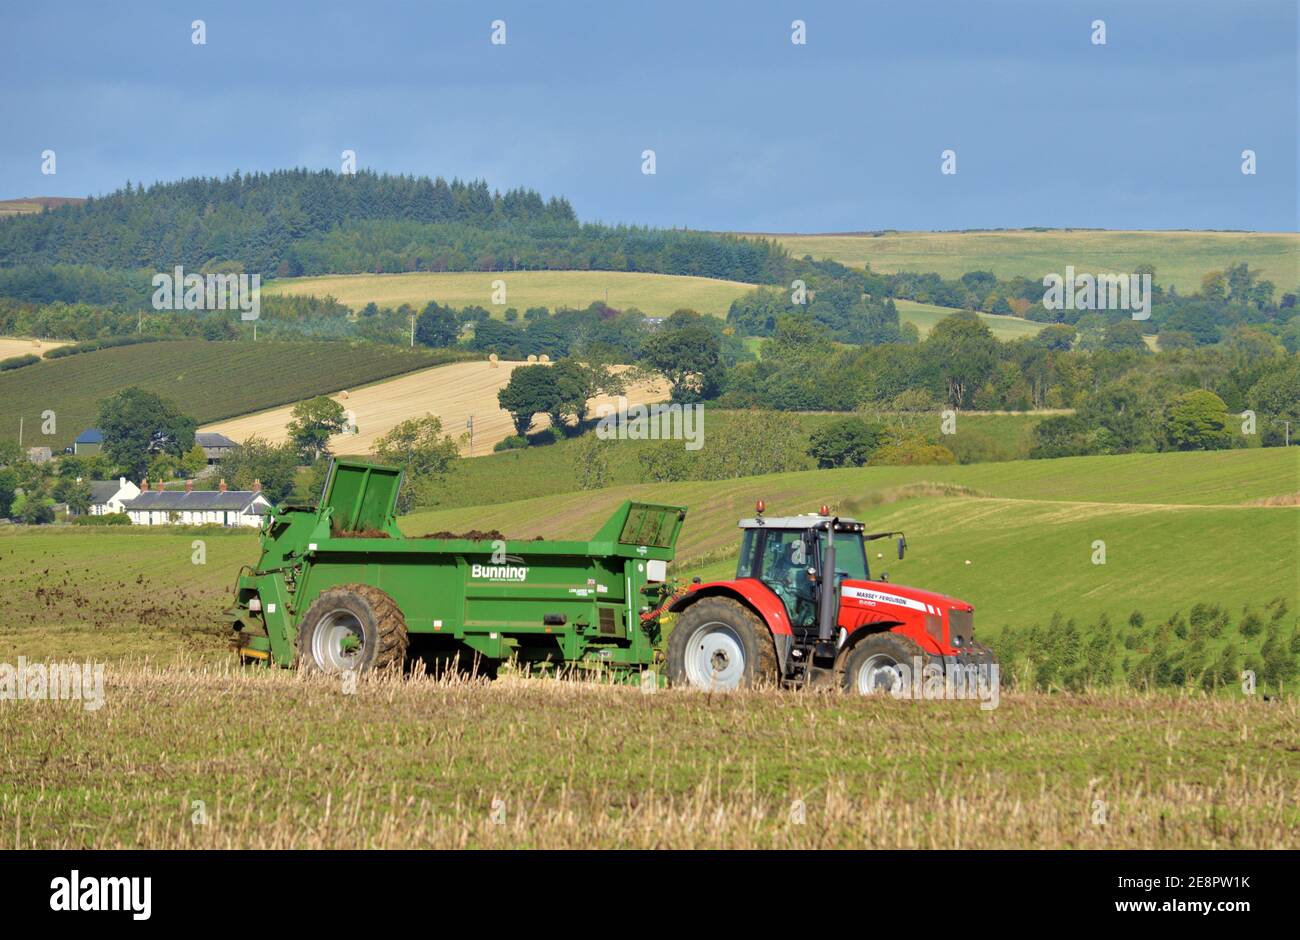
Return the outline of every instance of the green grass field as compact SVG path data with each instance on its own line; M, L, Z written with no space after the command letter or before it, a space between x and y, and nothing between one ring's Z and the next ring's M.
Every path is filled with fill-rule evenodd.
M741 847L1063 847L1096 848L1288 847L1300 825L1300 754L1293 749L1300 699L1128 689L1067 694L1005 689L992 711L970 702L913 702L770 690L720 695L508 676L492 683L385 676L363 678L351 692L336 680L234 664L218 621L240 566L256 559L256 534L213 530L0 527L0 663L104 662L103 708L88 710L78 702L0 702L8 786L0 786L0 844L8 848ZM1105 611L1117 622L1137 608L1153 619L1205 599L1234 608L1282 595L1296 610L1300 506L1253 504L1300 490L1297 453L1260 449L958 466L818 471L732 481L630 486L419 514L401 520L405 532L498 527L511 536L588 536L624 497L683 503L690 508L673 575L729 575L738 519L762 496L773 514L808 511L824 500L878 528L904 527L912 545L907 560L870 559L897 582L924 584L974 601L981 636L996 645L999 625L1043 621L1056 609L1082 619ZM291 733L250 715L293 714ZM1107 565L1090 564L1096 539L1107 541ZM1106 803L1106 824L1093 823L1097 799ZM76 761L49 759L51 742Z
M572 438L552 444L502 452L457 462L436 494L440 508L483 505L512 501L535 495L556 495L575 491L579 487L574 457L580 441ZM948 443L980 442L989 451L1010 459L1027 457L1034 427L1046 417L1041 414L962 414L957 424L957 435ZM608 448L611 486L638 483L642 478L638 456L655 443L629 440ZM821 427L849 416L841 413L786 413L782 413L783 420L797 424L805 439ZM704 422L706 448L709 433L728 428L736 413L706 406Z
M740 518L752 514L755 499L764 498L772 515L814 511L823 502L880 530L903 529L912 549L900 563L881 542L884 557L870 562L898 582L922 585L974 602L983 635L995 637L999 627L1043 621L1055 610L1085 618L1105 612L1115 621L1138 609L1154 619L1204 600L1236 608L1280 596L1300 608L1300 506L1258 503L1300 492L1300 455L1274 448L1207 453L1136 455L935 467L889 467L801 472L718 482L623 485L488 505L417 512L400 521L407 534L497 528L513 538L590 537L624 498L637 498L688 506L689 514L679 543L674 575L728 576ZM0 626L0 654L121 656L149 652L222 654L221 631L216 622L239 566L257 560L255 533L169 529L0 526L0 595L10 599ZM1106 565L1092 565L1095 540L1106 541ZM205 564L193 564L195 538L204 541Z
M499 504L416 513L403 522L407 533L498 528L510 537L559 536L589 537L625 497L687 506L690 512L678 548L677 575L726 576L733 570L732 553L738 541L736 519L750 515L756 498L765 499L770 515L809 512L826 502L835 510L862 519L873 530L903 529L912 549L902 563L891 556L887 542L872 564L898 582L921 585L965 599L976 605L983 635L995 638L1002 625L1021 626L1046 621L1053 611L1085 619L1105 613L1116 621L1139 609L1149 618L1163 618L1200 600L1236 608L1282 596L1294 610L1300 601L1300 508L1294 505L1250 505L1257 501L1300 493L1300 455L1274 448L1206 453L1133 455L928 467L883 467L791 473L729 481L631 485ZM1106 542L1106 564L1093 565L1094 541Z
M899 314L900 323L910 322L916 324L923 339L939 321L958 312L950 308L900 299L896 299L895 304ZM979 318L991 331L996 338L1002 341L1009 341L1035 335L1046 325L1012 316L978 313Z
M951 279L973 270L987 270L1004 277L1020 275L1039 280L1050 271L1064 274L1065 265L1073 265L1078 272L1132 272L1139 264L1154 264L1158 284L1176 286L1182 294L1199 290L1202 275L1244 260L1274 283L1280 292L1300 286L1300 235L1291 233L1054 230L1046 231L1010 230L981 232L900 232L883 234L765 235L778 241L796 257L830 258L859 269L869 263L874 270L887 273L901 271L934 272Z
M406 302L419 311L431 300L458 308L478 304L498 318L511 306L522 316L528 307L545 306L553 311L561 307L584 308L594 301L605 301L619 309L635 306L649 316L668 316L680 307L724 317L733 299L755 288L753 284L697 277L641 273L593 271L518 271L514 272L469 272L326 276L272 280L263 287L268 294L329 295L356 311L372 301L381 307L397 307ZM506 303L493 304L493 281L505 281Z
M293 402L312 396L351 388L446 361L447 354L358 343L207 342L200 340L181 340L117 347L46 361L0 375L0 439L18 439L20 416L24 419L23 445L63 448L94 423L99 401L135 384L169 399L201 424ZM42 411L54 411L56 434L42 435Z

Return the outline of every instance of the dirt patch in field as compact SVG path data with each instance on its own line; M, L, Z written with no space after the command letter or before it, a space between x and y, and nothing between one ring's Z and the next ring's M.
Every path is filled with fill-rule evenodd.
M453 540L488 541L505 540L505 536L497 530L482 531L476 530L471 530L465 533L454 533L445 531L428 534L418 537L422 539Z
M1248 506L1281 507L1300 506L1300 493L1282 494L1281 495L1259 498L1249 501L1244 504Z
M331 528L331 537L337 538L387 539L391 537L388 533L380 530L374 529L342 530L344 529Z

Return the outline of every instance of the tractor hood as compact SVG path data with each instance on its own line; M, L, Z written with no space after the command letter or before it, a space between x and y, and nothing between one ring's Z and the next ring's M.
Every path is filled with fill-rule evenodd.
M862 607L869 608L888 606L907 608L922 613L939 614L948 609L970 611L974 608L965 601L927 590L885 581L845 580L840 587L841 607Z

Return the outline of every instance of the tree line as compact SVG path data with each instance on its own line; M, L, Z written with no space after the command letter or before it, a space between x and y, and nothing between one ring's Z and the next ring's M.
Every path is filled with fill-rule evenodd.
M0 295L36 302L88 302L135 307L147 306L151 274L181 265L196 273L219 265L225 270L276 277L334 273L387 273L405 271L612 270L694 275L759 283L779 281L797 267L773 241L691 231L579 223L567 199L544 199L533 190L490 191L486 183L360 172L353 175L299 169L141 185L128 184L111 195L0 220Z

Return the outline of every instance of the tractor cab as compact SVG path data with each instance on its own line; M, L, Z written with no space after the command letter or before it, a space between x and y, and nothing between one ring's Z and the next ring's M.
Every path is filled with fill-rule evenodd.
M824 620L833 625L840 590L846 581L865 582L872 581L864 542L898 535L898 559L905 557L906 541L900 532L866 534L864 525L856 520L832 516L824 504L819 513L787 517L765 518L760 500L757 517L741 520L739 524L743 532L736 578L759 580L783 602L792 629L806 634L818 631Z
M836 592L845 580L868 581L870 577L863 538L864 524L851 519L837 519L824 514L765 519L761 516L739 522L743 532L736 577L757 579L781 598L793 629L805 631L816 630L821 586L829 578ZM826 547L833 541L833 572L828 575Z

